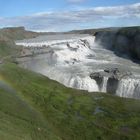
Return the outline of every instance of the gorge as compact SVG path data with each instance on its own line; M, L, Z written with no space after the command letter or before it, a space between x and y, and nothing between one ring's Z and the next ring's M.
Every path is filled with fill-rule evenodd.
M68 87L84 90L88 90L90 92L107 92L121 97L136 98L140 98L140 68L139 64L134 62L132 58L133 54L131 55L126 47L130 44L126 37L117 34L115 30L112 32L98 32L93 35L85 34L68 34L46 35L37 37L32 39L28 39L16 41L16 45L20 45L24 46L20 58L16 58L20 66L34 71L42 74L46 76L63 84ZM116 44L120 51L116 51L116 47L114 48L114 39ZM137 48L137 52L139 48L138 43L135 43ZM136 57L139 58L138 52ZM131 47L133 42L131 41ZM131 51L135 53L136 51ZM132 50L131 48L129 47L130 50Z

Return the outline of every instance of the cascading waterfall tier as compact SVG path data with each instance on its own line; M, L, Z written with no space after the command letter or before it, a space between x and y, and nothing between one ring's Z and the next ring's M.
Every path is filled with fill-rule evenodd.
M100 91L115 94L121 97L134 98L140 98L140 79L135 77L131 72L121 71L119 69L115 68L116 69L105 69L104 71L93 73L90 74L91 79L93 79L97 81L99 87L101 87L100 90Z
M130 79L126 78L128 79L121 79L119 83L118 88L116 92L116 96L117 95L121 97L136 98L140 98L140 79Z
M62 35L54 35L40 36L40 37L28 40L17 41L16 44L18 45L22 45L23 49L21 57L17 59L19 62L20 66L27 68L47 76L51 79L55 80L65 85L65 86L83 90L87 90L90 92L97 91L102 92L106 92L117 95L123 97L136 98L140 98L140 78L135 78L135 75L140 75L140 69L139 65L133 62L128 59L118 57L111 51L106 49L99 45L95 41L95 36L87 35L70 34L66 35L60 34ZM133 74L129 73L130 70Z
M107 87L108 77L103 77L102 88L101 87L101 92L107 92Z
M81 74L77 75L70 73L72 72L67 72L63 69L62 68L60 69L61 68L56 69L56 67L47 67L47 71L46 69L44 69L40 72L43 73L43 74L48 76L49 78L57 81L63 84L68 87L84 90L86 90L90 92L97 91L95 92L99 91L99 88L95 80L91 79L89 76L79 75ZM39 72L41 71L36 71Z

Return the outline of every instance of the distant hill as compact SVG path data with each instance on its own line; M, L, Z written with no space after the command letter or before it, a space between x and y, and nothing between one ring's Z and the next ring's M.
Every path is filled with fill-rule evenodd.
M0 29L0 60L3 56L4 57L8 55L17 55L19 48L19 47L17 48L14 41L16 40L20 40L25 39L37 37L40 34L35 32L30 31L26 31L24 27L8 27L10 28L6 28Z
M37 37L39 34L35 32L30 31L26 31L24 27L8 27L10 28L6 28L0 29L0 40L10 40L8 39L13 40L18 40L32 38Z
M85 29L77 30L73 30L65 33L70 33L83 34L92 34L92 35L97 32L101 32L108 31L112 32L113 31L117 31L121 29L125 29L128 30L134 28L136 29L137 27L137 29L140 28L140 26L134 26L130 27L111 27L105 28L101 28L93 29L95 28L91 29Z
M98 32L102 31L100 32L105 31L114 31L119 29L121 28L115 27L109 27L111 28L106 28L92 29L87 29L77 30L73 30L66 33L71 33L75 34L73 33L80 34L92 34L92 35L96 33L97 32Z
M34 38L40 35L46 35L50 34L48 35L52 34L50 35L57 34L62 34L59 32L36 32L24 30L26 29L23 27L6 27L8 28L4 28L0 29L0 60L3 56L4 57L8 55L16 55L18 54L18 50L20 50L20 49L19 45L18 48L15 44L16 39L17 40L21 40L25 39Z

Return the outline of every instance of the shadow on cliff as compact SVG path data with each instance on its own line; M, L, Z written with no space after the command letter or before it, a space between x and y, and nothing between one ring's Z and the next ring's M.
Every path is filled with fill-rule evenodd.
M96 42L100 45L107 49L112 50L117 56L122 57L126 59L130 59L134 62L140 64L140 27L127 27L123 28L116 28L112 30L108 31L103 31L97 32L94 34L96 37L95 42Z

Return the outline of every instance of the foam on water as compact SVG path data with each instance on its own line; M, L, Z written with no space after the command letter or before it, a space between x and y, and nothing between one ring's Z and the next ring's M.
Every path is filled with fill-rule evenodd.
M107 92L107 87L108 77L103 77L102 89L100 90L103 92Z
M130 79L126 78L128 79L122 79L119 83L118 90L117 88L116 95L117 95L121 97L136 98L140 98L140 79Z

